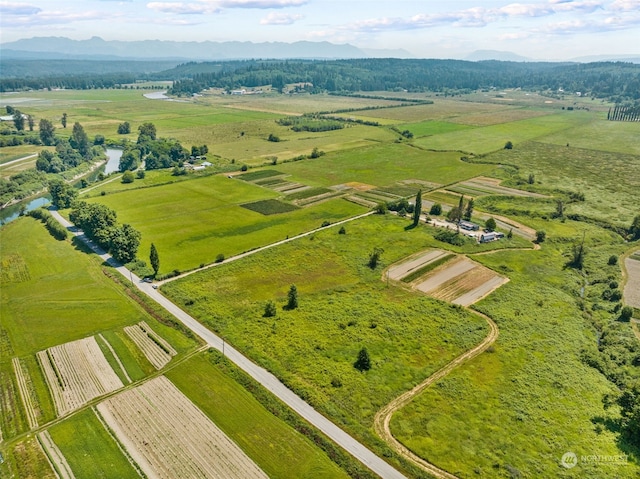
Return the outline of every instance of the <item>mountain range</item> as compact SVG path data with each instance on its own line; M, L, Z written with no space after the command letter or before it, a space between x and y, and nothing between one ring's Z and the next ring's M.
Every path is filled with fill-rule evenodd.
M136 41L106 41L96 36L86 40L74 40L62 37L37 37L1 44L3 59L37 59L120 60L124 59L147 60L195 60L206 61L268 58L269 59L336 59L393 57L398 58L412 58L411 54L404 50L389 50L361 49L349 44L335 44L327 42L316 42L300 41L292 43L276 42L255 43L234 41L228 42L187 42L154 40Z
M267 42L259 43L234 41L224 42L202 41L204 42L147 40L143 41L107 41L97 36L86 40L75 40L63 37L35 37L0 44L2 60L86 60L101 61L132 60L177 61L175 62L256 59L343 59L366 58L415 58L412 54L403 49L376 49L362 48L349 44L336 44L328 42L318 42L300 41L291 43L281 42ZM491 60L521 62L536 62L549 60L528 58L512 52L491 50L478 50L466 56L463 60L474 61L484 61ZM575 58L566 61L582 63L606 61L621 61L635 63L640 63L640 55L622 55L614 54Z

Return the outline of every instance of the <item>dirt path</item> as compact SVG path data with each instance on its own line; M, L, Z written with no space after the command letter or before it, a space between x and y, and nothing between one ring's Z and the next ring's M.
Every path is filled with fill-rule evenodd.
M34 158L38 156L37 153L35 153L24 157L9 161L5 163L0 164L1 168L21 162Z
M473 310L468 310L484 318L490 329L489 333L481 343L459 356L421 383L393 400L378 412L374 419L374 428L377 434L393 448L396 452L422 469L439 479L458 479L455 475L441 469L413 453L396 439L390 431L390 421L393 414L413 400L418 395L437 381L449 374L452 370L483 352L498 338L499 332L498 327L492 319L485 315Z

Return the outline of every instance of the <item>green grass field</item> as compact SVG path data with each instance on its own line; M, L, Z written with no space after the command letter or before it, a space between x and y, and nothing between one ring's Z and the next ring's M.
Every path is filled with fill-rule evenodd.
M477 154L483 154L502 149L507 141L512 141L516 146L524 141L541 138L589 122L592 117L588 113L572 111L567 112L494 125L467 130L453 132L415 140L416 144L427 149L442 150L457 150Z
M63 454L74 474L78 478L110 478L117 479L129 477L137 477L136 471L125 456L116 442L91 409L86 409L51 427L49 431L54 442Z
M503 150L483 158L482 161L504 163L517 166L519 170L518 174L524 179L532 172L535 176L536 184L548 191L559 190L585 193L585 201L567 205L567 212L602 218L610 222L621 223L628 226L639 211L637 193L640 187L640 156L613 152L599 151L534 142L527 142L516 146L511 150ZM509 170L496 170L496 174L510 179Z
M403 144L392 143L357 149L339 153L329 153L321 158L278 165L278 170L292 175L291 180L316 186L329 186L353 182L359 182L376 186L387 186L402 180L416 179L445 184L491 172L494 167L490 165L471 164L460 161L460 154L455 152L434 152L426 151Z
M129 223L142 232L142 243L139 253L140 257L147 258L151 241L158 247L161 272L198 267L202 263L212 263L220 253L227 257L292 236L321 226L324 221L334 222L367 211L362 207L341 199L337 199L287 213L267 216L238 206L249 202L275 198L279 194L271 190L223 176L211 176L187 182L183 182L142 190L143 200L139 191L132 191L93 198L90 200L105 204L117 211L120 223Z
M417 138L427 136L437 135L454 131L465 130L469 129L469 126L453 123L441 121L424 121L426 122L404 124L401 128L402 130L407 129Z
M266 410L250 393L226 375L212 362L213 358L207 353L203 353L181 364L167 373L167 377L175 384L237 444L271 478L344 478L349 477L323 453L307 439Z
M0 326L8 339L7 355L25 356L55 345L89 336L97 332L136 322L147 316L129 301L113 282L104 275L99 265L86 253L77 251L68 241L59 242L53 239L41 223L31 218L23 218L0 228L2 272L1 309Z
M370 443L376 443L371 430L374 412L394 397L426 377L465 349L480 341L488 331L484 321L465 311L407 291L403 288L389 287L381 279L381 269L373 271L366 265L373 246L384 247L381 268L436 242L426 226L405 232L405 222L392 216L377 216L347 224L345 235L339 235L336 228L329 228L313 235L260 253L239 262L229 263L163 286L163 292L239 349L276 374L288 385L327 415ZM373 369L363 375L352 366L362 345L367 347L373 359ZM282 307L290 284L296 284L299 294L300 308L293 311L284 311ZM263 318L264 306L268 300L275 300L279 308L275 318Z
M630 456L629 465L581 464L572 471L565 471L559 463L564 452L573 451L580 457L592 454L618 455L630 452L620 441L615 429L616 411L603 409L602 396L613 391L611 383L581 360L581 351L595 342L594 332L586 325L572 293L580 286L580 276L571 269L563 269L565 242L533 252L507 251L475 258L493 268L508 267L511 281L478 304L478 308L496 320L500 328L500 337L492 349L457 370L428 390L393 417L391 427L397 438L419 455L462 477L487 474L494 477L553 477L600 478L605 477L636 478L640 467ZM574 235L580 230L574 224Z

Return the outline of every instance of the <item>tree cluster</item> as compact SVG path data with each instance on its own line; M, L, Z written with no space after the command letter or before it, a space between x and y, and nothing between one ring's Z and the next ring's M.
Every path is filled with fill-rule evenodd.
M104 205L76 201L70 214L70 219L73 223L84 231L86 235L94 241L102 248L110 252L117 261L127 264L135 259L142 235L129 224L118 225L116 212Z

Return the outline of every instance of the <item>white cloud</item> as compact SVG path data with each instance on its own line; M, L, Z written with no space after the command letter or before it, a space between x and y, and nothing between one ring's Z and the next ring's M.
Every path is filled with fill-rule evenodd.
M149 9L165 13L184 15L193 14L209 14L216 13L220 10L216 6L202 2L189 3L185 2L151 2L146 5Z
M6 2L2 2L0 5L0 12L4 15L14 15L18 16L27 15L34 15L42 11L42 9L38 7L30 5L24 4Z
M308 0L221 0L217 2L222 8L237 8L260 9L278 9L290 7L296 7L304 5L308 3Z
M627 11L636 12L640 11L640 0L616 0L611 4L610 9L614 11Z
M290 25L303 18L303 15L295 14L296 15L289 14L269 13L265 18L261 19L260 24L263 25Z

